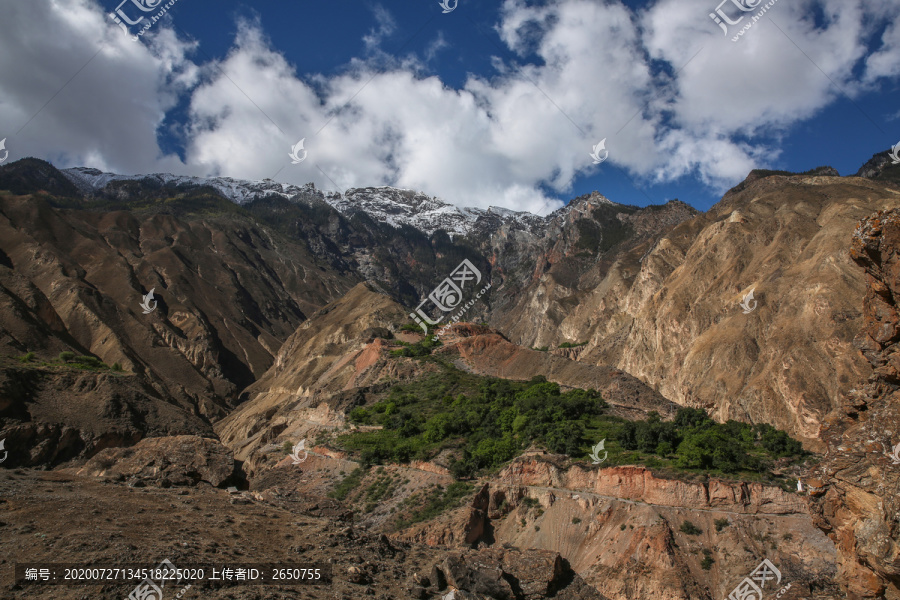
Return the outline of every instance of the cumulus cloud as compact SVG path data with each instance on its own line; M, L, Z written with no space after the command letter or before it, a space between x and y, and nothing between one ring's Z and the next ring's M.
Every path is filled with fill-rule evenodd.
M335 74L302 73L269 39L259 21L241 21L228 54L217 60L199 60L195 44L180 39L166 22L157 23L141 43L133 42L107 18L96 0L35 0L5 7L0 47L0 129L14 158L33 154L64 166L84 165L125 173L167 172L314 183L326 190L383 184L418 189L464 206L498 206L545 213L562 205L553 194L565 196L576 179L594 173L590 147L606 137L612 163L645 182L664 183L691 176L719 192L778 156L778 138L846 93L854 96L900 77L900 8L894 0L779 0L740 42L732 42L709 18L716 0L658 0L636 13L619 1L565 0L542 4L517 0L504 0L494 30L509 52L492 57L493 73L471 73L458 90L447 86L427 66L449 43L438 30L433 31L422 55L388 56L381 47L400 34L395 19L384 5L373 6L374 23L362 39L366 53ZM162 152L158 138L169 114L179 106L183 157ZM288 150L303 137L309 159L291 166Z

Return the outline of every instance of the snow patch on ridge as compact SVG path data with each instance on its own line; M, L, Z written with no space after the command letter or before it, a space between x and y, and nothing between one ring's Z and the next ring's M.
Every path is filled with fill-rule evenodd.
M343 215L348 216L361 211L374 220L399 228L404 225L413 227L428 235L442 229L453 235L465 235L480 219L527 228L543 225L561 211L568 211L574 202L547 217L492 206L487 209L462 208L417 191L384 186L348 189L345 193L322 193L312 183L301 186L277 182L270 179L259 181L239 180L227 177L197 177L161 173L145 175L121 175L83 167L61 170L83 193L90 195L117 181L135 181L152 180L161 185L188 185L212 187L225 197L240 205L273 194L292 200L314 196L329 204ZM596 192L591 198L606 203L615 204Z

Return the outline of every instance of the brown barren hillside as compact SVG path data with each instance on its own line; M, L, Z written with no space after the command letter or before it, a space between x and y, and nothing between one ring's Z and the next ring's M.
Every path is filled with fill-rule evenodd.
M349 280L321 268L302 245L287 240L249 218L239 215L223 216L177 215L158 210L101 212L56 208L46 196L17 196L0 193L0 300L6 309L0 313L2 351L6 356L35 352L41 360L55 357L62 349L91 354L110 365L114 363L149 380L159 393L214 419L222 417L241 389L266 371L284 339L312 312L350 288ZM141 300L153 288L156 306L152 313L143 314Z
M549 274L539 277L513 307L495 316L491 323L510 333L510 339L525 345L553 345L564 341L589 342L577 358L582 362L615 366L641 379L678 404L706 408L718 419L765 422L787 430L815 445L820 421L858 381L868 376L869 366L851 343L863 320L858 301L864 292L863 275L850 259L848 245L855 223L870 212L900 204L900 189L893 185L859 178L770 176L746 181L706 213L683 222L651 244L619 254L607 272L586 283L570 286ZM752 289L757 308L746 315L739 304Z

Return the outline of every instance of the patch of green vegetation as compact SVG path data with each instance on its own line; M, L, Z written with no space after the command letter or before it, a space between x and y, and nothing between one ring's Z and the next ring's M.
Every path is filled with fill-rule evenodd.
M548 346L545 346L541 347L533 347L532 350L544 352L546 352L550 349L549 348Z
M586 458L595 442L605 440L609 459L603 465L634 464L649 466L661 475L699 480L711 476L728 476L742 480L780 481L770 474L775 460L780 466L807 458L799 442L766 424L750 425L733 421L717 424L701 409L679 408L673 421L664 422L656 412L643 421L630 421L603 413L607 403L593 390L560 391L559 386L539 376L526 383L478 376L466 373L434 356L422 358L440 369L417 381L393 387L382 400L368 406L354 408L347 417L351 423L381 427L374 431L344 433L332 443L357 454L364 465L429 460L442 451L451 449L450 466L455 476L462 479L494 470L536 442L553 452Z
M357 408L350 412L349 418L354 423L383 426L379 431L353 433L339 438L338 443L347 449L361 451L363 464L375 464L388 461L407 462L413 459L427 459L446 447L463 447L463 456L450 466L456 478L471 477L482 471L495 468L515 457L533 442L544 443L552 452L583 456L588 446L584 431L590 420L603 412L607 405L596 390L576 390L562 392L559 386L539 376L526 383L490 378L475 378L476 389L450 396L447 378L457 370L445 366L445 372L431 377L429 385L416 386L431 398L423 402L420 395L411 393L410 386L394 388L388 398L366 408ZM460 374L455 377L458 384L467 378Z
M414 344L410 344L402 342L397 342L404 346L400 349L389 352L391 356L416 357L429 356L434 349L441 346L442 342L435 337L425 337L424 339Z
M573 517L572 520L572 524L575 525L576 525L581 523L581 519L577 517Z
M370 503L376 503L386 497L390 496L396 486L393 477L382 474L367 488L364 494L365 500Z
M58 360L67 365L86 370L110 370L109 366L101 361L96 357L84 355L77 355L73 352L65 351L58 354Z
M357 468L341 481L329 495L337 500L342 501L346 499L352 491L359 487L366 472L364 468Z
M691 522L687 520L684 520L679 529L683 533L687 535L698 535L702 533L702 530L697 527Z
M540 502L535 498L529 497L525 497L522 501L522 505L527 509L531 509L539 506Z
M465 482L453 482L445 488L438 486L434 487L425 498L424 505L407 517L399 519L396 523L397 529L403 529L413 524L435 518L447 510L455 508L460 505L462 500L475 490L473 485ZM413 498L411 496L407 503Z
M563 344L559 345L560 350L561 349L572 348L583 346L587 344L588 343L586 340L585 342L577 343L564 342Z
M587 219L578 219L575 223L579 236L575 246L576 250L593 250L600 246L603 236L600 228L594 221Z
M575 251L595 252L599 254L605 253L618 244L634 236L634 229L629 223L619 220L618 215L622 213L630 214L636 210L630 207L601 205L594 208L590 219L579 219L575 223L579 238L575 245Z
M663 456L675 453L674 466L679 468L734 473L744 471L761 473L766 472L772 459L783 458L798 459L805 456L801 443L793 439L789 435L766 424L751 425L731 420L723 424L715 423L703 409L680 408L672 422L663 422L658 414L652 413L646 421L627 422L622 425L618 439L623 449L657 454Z
M23 363L29 363L33 361L35 357L35 353L33 352L27 352L26 354L20 357L18 357L18 360Z
M715 562L711 555L711 551L705 548L703 552L705 555L700 564L703 570L710 570L711 566Z
M719 532L726 527L728 527L730 524L727 518L721 518L714 521L716 531Z
M283 453L287 454L291 454L292 452L293 447L290 441L284 441L281 449Z
M113 181L100 193L90 198L64 198L56 197L48 199L49 203L58 208L71 209L83 209L102 212L125 210L138 213L163 213L192 214L205 217L214 217L230 215L249 215L244 208L224 197L212 187L192 184L163 184L151 178L141 180Z

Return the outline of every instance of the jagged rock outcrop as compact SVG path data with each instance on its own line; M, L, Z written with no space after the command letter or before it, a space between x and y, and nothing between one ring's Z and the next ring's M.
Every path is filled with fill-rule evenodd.
M127 481L129 485L142 487L148 485L157 487L192 486L204 482L214 487L221 487L227 484L237 483L238 479L233 456L218 440L188 435L180 436L148 438L129 448L111 448L101 451L76 472L81 474Z
M104 448L133 445L148 436L164 436L190 434L213 436L212 427L200 417L162 398L148 382L137 376L118 373L85 371L75 367L28 365L8 361L0 369L0 439L4 439L9 456L3 463L5 467L57 465L73 459L89 458Z
M414 525L395 534L396 539L435 546L468 547L489 543L492 547L530 547L559 552L588 583L612 600L658 597L686 600L723 598L764 559L770 559L782 573L782 586L789 584L796 597L840 598L834 579L835 546L813 523L805 498L775 486L712 479L705 483L662 479L643 467L624 466L604 468L571 463L565 457L548 455L541 457L520 457L482 487L465 506L428 522Z
M894 151L892 149L877 153L858 170L857 176L883 181L889 181L895 183L900 183L900 165L894 159Z
M579 576L574 573L568 563L557 553L539 550L483 549L479 551L454 552L447 556L440 565L435 565L428 582L435 591L449 590L444 598L450 600L484 599L501 600L539 600L552 597L561 600L606 600L604 596L586 584Z
M623 466L600 468L577 464L571 466L558 464L551 460L530 459L524 458L516 461L500 472L495 481L497 485L559 488L625 500L638 501L654 505L705 510L719 509L734 513L761 514L804 514L808 513L805 501L794 493L789 493L778 487L758 483L730 482L714 478L705 483L699 483L655 477L648 468L633 466Z
M820 437L827 445L827 456L810 476L824 484L824 492L815 497L816 522L835 542L838 552L838 578L851 600L900 598L900 458L897 459L900 440L900 300L900 208L871 215L861 221L852 239L851 257L865 272L864 324L854 343L873 366L873 373L867 382L850 391L839 408L829 415Z

